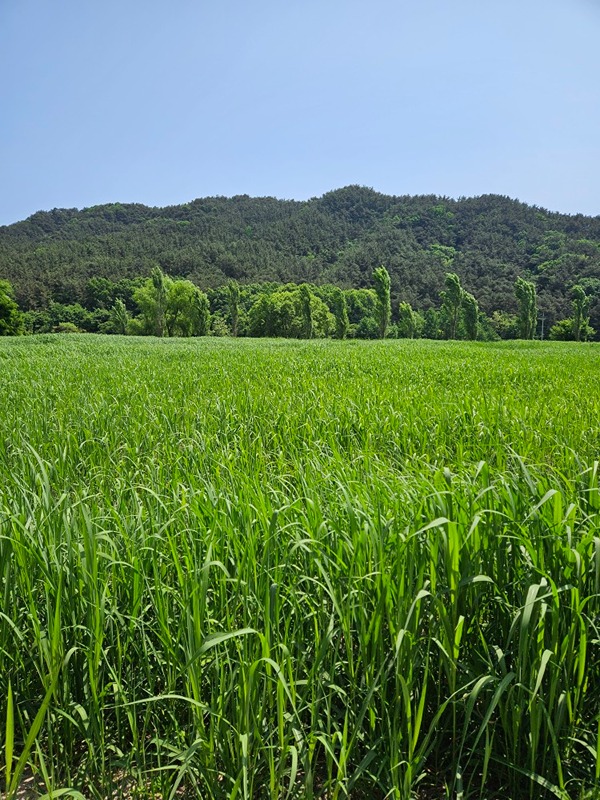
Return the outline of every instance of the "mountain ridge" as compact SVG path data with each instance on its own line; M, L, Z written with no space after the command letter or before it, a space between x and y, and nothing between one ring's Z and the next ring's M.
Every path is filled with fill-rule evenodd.
M438 304L445 271L455 271L486 313L516 310L513 284L519 274L537 285L540 308L551 322L569 314L571 286L583 281L592 297L592 325L600 323L600 217L550 211L501 195L490 194L456 199L437 195L386 195L365 186L350 185L304 201L244 195L207 197L165 207L131 203L109 203L81 209L57 209L36 212L20 222L0 227L0 277L12 282L20 305L25 309L45 308L50 302L85 302L87 281L96 276L116 280L146 276L155 263L172 276L189 278L204 289L215 288L234 278L242 283L287 282L332 283L346 288L369 286L373 269L383 263L390 272L394 302L405 300L423 310Z

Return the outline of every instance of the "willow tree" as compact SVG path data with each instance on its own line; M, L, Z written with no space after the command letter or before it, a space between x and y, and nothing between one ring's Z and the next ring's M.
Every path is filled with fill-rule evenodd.
M535 285L531 282L525 281L522 277L518 277L515 283L515 292L517 300L519 304L519 321L521 337L525 339L533 339L537 325L537 301Z
M185 337L201 335L205 335L207 331L207 325L202 320L202 314L200 310L204 304L205 294L189 280L177 280L171 282L168 289L165 316L166 329L168 336L180 336ZM209 300L206 298L206 307Z
M132 327L139 333L161 336L201 336L207 334L210 323L209 305L207 296L189 280L173 280L167 276L158 267L153 269L150 277L134 293L133 298L141 313L140 317L133 320Z
M391 306L390 277L387 270L383 265L374 270L373 275L374 288L377 298L377 317L379 338L384 339L386 336L391 316Z

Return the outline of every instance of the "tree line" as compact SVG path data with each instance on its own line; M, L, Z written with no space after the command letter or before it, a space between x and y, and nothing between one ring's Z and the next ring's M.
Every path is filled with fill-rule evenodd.
M165 337L218 336L361 339L410 338L489 340L504 338L534 339L538 328L537 292L534 284L519 277L513 285L519 313L512 315L496 311L490 317L482 311L475 296L463 288L459 275L446 271L440 306L418 311L404 300L395 305L392 301L390 273L381 265L372 272L372 287L341 290L340 286L308 284L266 284L240 285L235 279L216 289L203 291L190 280L171 278L156 264L147 278L114 282L104 278L90 278L87 294L88 305L51 303L46 310L24 312L19 310L11 283L0 280L0 334L87 332ZM555 323L548 332L548 338L581 341L594 336L589 318L590 298L580 284L572 288L572 315Z
M0 227L0 278L10 281L21 311L52 312L55 325L59 306L79 306L96 314L95 327L107 323L102 314L113 306L92 302L93 279L106 279L120 285L129 314L140 314L126 292L143 284L156 264L173 280L186 279L206 292L212 307L211 292L236 281L242 287L281 285L337 286L344 290L373 289L373 273L382 263L389 273L392 310L391 332L405 321L398 308L405 302L422 315L440 310L446 273L454 273L477 302L480 312L490 319L501 336L518 334L514 324L520 308L514 285L519 276L536 287L539 335L572 315L572 288L578 284L589 299L590 326L600 332L600 217L557 214L501 196L489 195L458 200L430 195L413 197L384 195L366 187L350 186L301 202L242 196L202 198L184 204L162 208L116 203L84 209L59 209L37 213L15 225ZM429 314L426 330L434 331L433 314ZM317 298L327 293L311 289ZM86 327L76 317L71 324ZM365 322L360 330L365 334L370 323ZM563 335L574 335L563 325Z

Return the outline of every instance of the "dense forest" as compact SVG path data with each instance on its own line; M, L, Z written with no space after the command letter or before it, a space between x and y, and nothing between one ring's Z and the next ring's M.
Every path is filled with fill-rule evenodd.
M573 314L573 286L581 286L587 295L590 326L600 332L600 218L557 214L504 197L492 195L455 200L434 196L386 196L366 187L350 186L304 202L242 196L206 198L167 208L118 203L82 209L58 209L34 214L25 221L0 228L0 279L11 282L18 307L27 312L29 329L42 329L45 324L79 323L60 308L75 306L97 315L97 329L108 322L109 311L120 298L131 314L140 313L139 298L152 270L158 266L169 279L186 279L207 293L216 333L231 327L226 287L234 280L242 289L240 333L249 332L248 312L264 288L271 294L283 284L310 284L332 312L333 287L357 290L371 289L374 271L383 264L391 277L392 323L397 326L405 303L420 312L422 328L428 311L441 308L446 274L455 272L465 290L476 299L483 320L488 320L500 335L509 335L519 308L514 286L518 276L535 285L537 296L537 336ZM366 295L349 296L350 323L356 336L361 317L355 306L371 302Z

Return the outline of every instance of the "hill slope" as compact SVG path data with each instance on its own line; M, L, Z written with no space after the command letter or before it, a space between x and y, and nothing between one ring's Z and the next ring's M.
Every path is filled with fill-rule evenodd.
M25 221L0 228L0 276L13 282L21 308L43 308L51 301L85 303L87 280L100 276L115 280L147 274L155 262L172 275L189 278L204 288L215 287L233 278L245 283L265 281L335 283L345 287L370 285L372 269L383 263L391 274L393 296L423 310L438 303L445 271L457 271L465 288L474 293L484 311L515 311L513 285L517 274L536 281L540 307L550 322L570 313L570 288L580 280L595 298L592 309L592 324L600 328L600 218L553 213L500 196L492 195L456 200L434 196L387 196L364 187L350 186L304 202L242 196L202 198L186 204L162 208L118 203L82 209L58 209L34 214Z

